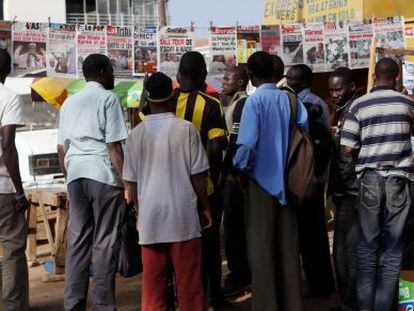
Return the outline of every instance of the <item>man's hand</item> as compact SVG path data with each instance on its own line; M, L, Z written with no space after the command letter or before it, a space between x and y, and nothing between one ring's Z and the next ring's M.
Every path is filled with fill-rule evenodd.
M210 207L208 207L203 209L202 213L204 220L202 222L203 228L201 229L205 230L211 227L212 227L213 222L211 212Z
M16 198L15 205L15 209L20 212L22 212L26 211L29 207L29 202L24 194L21 196L17 196Z
M235 175L235 179L241 191L245 194L249 193L248 192L249 180L247 176L246 175L239 172Z

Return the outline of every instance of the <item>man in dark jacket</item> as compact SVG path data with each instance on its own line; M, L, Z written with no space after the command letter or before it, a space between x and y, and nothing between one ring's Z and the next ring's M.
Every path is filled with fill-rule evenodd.
M341 151L339 143L340 141L343 123L345 117L354 100L358 97L351 70L347 68L339 68L331 74L329 81L329 89L334 106L338 107L337 112L338 123L335 135L335 143L333 153L329 186L329 192L332 196L332 200L336 208L336 213L334 237L334 261L340 295L341 303L337 310L356 310L356 286L357 258L356 254L358 234L358 212L357 208L358 190L357 178L355 172L354 161L351 155Z

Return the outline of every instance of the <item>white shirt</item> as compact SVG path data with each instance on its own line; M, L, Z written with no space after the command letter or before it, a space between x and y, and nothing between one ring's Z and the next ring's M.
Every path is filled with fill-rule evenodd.
M2 127L7 125L11 125L24 126L24 104L21 96L6 87L0 83L0 126ZM15 193L16 191L9 174L4 163L4 160L2 152L2 148L0 148L0 194L8 194ZM1 143L1 135L0 137L0 145Z
M175 117L173 113L161 113L147 116L145 120L134 129L126 143L123 176L125 180L137 183L139 212L138 221L140 244L144 245L160 243L167 243L187 241L201 236L201 230L200 221L197 209L197 196L191 183L190 176L207 171L209 167L206 153L197 130L192 123Z

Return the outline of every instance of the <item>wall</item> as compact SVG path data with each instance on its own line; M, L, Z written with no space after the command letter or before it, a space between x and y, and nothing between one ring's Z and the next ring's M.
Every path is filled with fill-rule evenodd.
M16 20L21 21L43 22L47 22L49 17L51 18L51 22L57 22L66 23L66 7L65 0L4 0L4 20L13 20L16 16Z

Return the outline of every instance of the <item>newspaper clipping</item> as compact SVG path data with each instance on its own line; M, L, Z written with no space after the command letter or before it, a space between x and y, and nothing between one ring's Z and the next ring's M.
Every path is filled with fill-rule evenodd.
M390 18L378 18L374 19L374 33L378 43L377 44L378 47L388 48L401 49L405 48L404 23L404 19L401 17L392 17Z
M59 77L72 76L76 76L76 46L75 42L76 34L76 25L59 24L53 23L49 25L49 29L47 53L47 70L48 76L54 76Z
M260 32L261 26L237 26L237 61L239 64L246 63L249 57L254 53L261 50L260 37Z
M17 22L13 26L13 75L21 77L26 76L44 76L46 73L46 48L48 29L47 23Z
M281 57L282 57L283 52L282 51L281 30L281 26L279 25L263 25L261 29L261 40L262 50L272 55L277 55Z
M183 54L193 49L193 31L188 27L172 27L169 26L161 28L159 35L159 62L160 66L159 70L174 79L178 70L180 60Z
M108 55L109 58L114 69L114 73L115 77L122 78L132 77L133 63L133 59L132 55L133 51L133 38L132 27L122 26L107 26Z
M303 43L302 24L298 23L292 24L282 25L282 32L283 52L283 56L282 58L286 66L291 66L296 64L300 64L304 63L303 48Z
M350 65L352 69L365 68L369 66L370 54L370 48L373 37L373 26L371 20L367 20L363 21L350 21L348 25L349 33L350 59Z
M134 75L137 76L143 75L146 73L153 73L157 71L157 27L134 27Z
M414 62L409 62L405 61L403 65L403 84L409 95L414 95Z
M12 23L10 22L4 21L0 21L0 49L6 50L11 54L12 41L11 40L12 33L11 31Z
M325 22L325 39L326 61L326 70L331 71L336 69L340 67L348 67L349 57L349 50L348 37L347 26L345 22L341 21L337 22Z
M210 74L219 74L223 75L226 69L232 67L236 65L237 44L236 33L236 27L212 27L211 30L210 44L212 60L209 70Z
M82 68L84 60L90 55L97 53L107 55L107 38L106 27L103 25L78 25L77 30L76 40L77 46L77 75L82 77Z
M325 68L325 58L324 35L324 27L323 23L309 23L305 25L304 32L304 50L305 64L309 66L315 72L323 72Z

